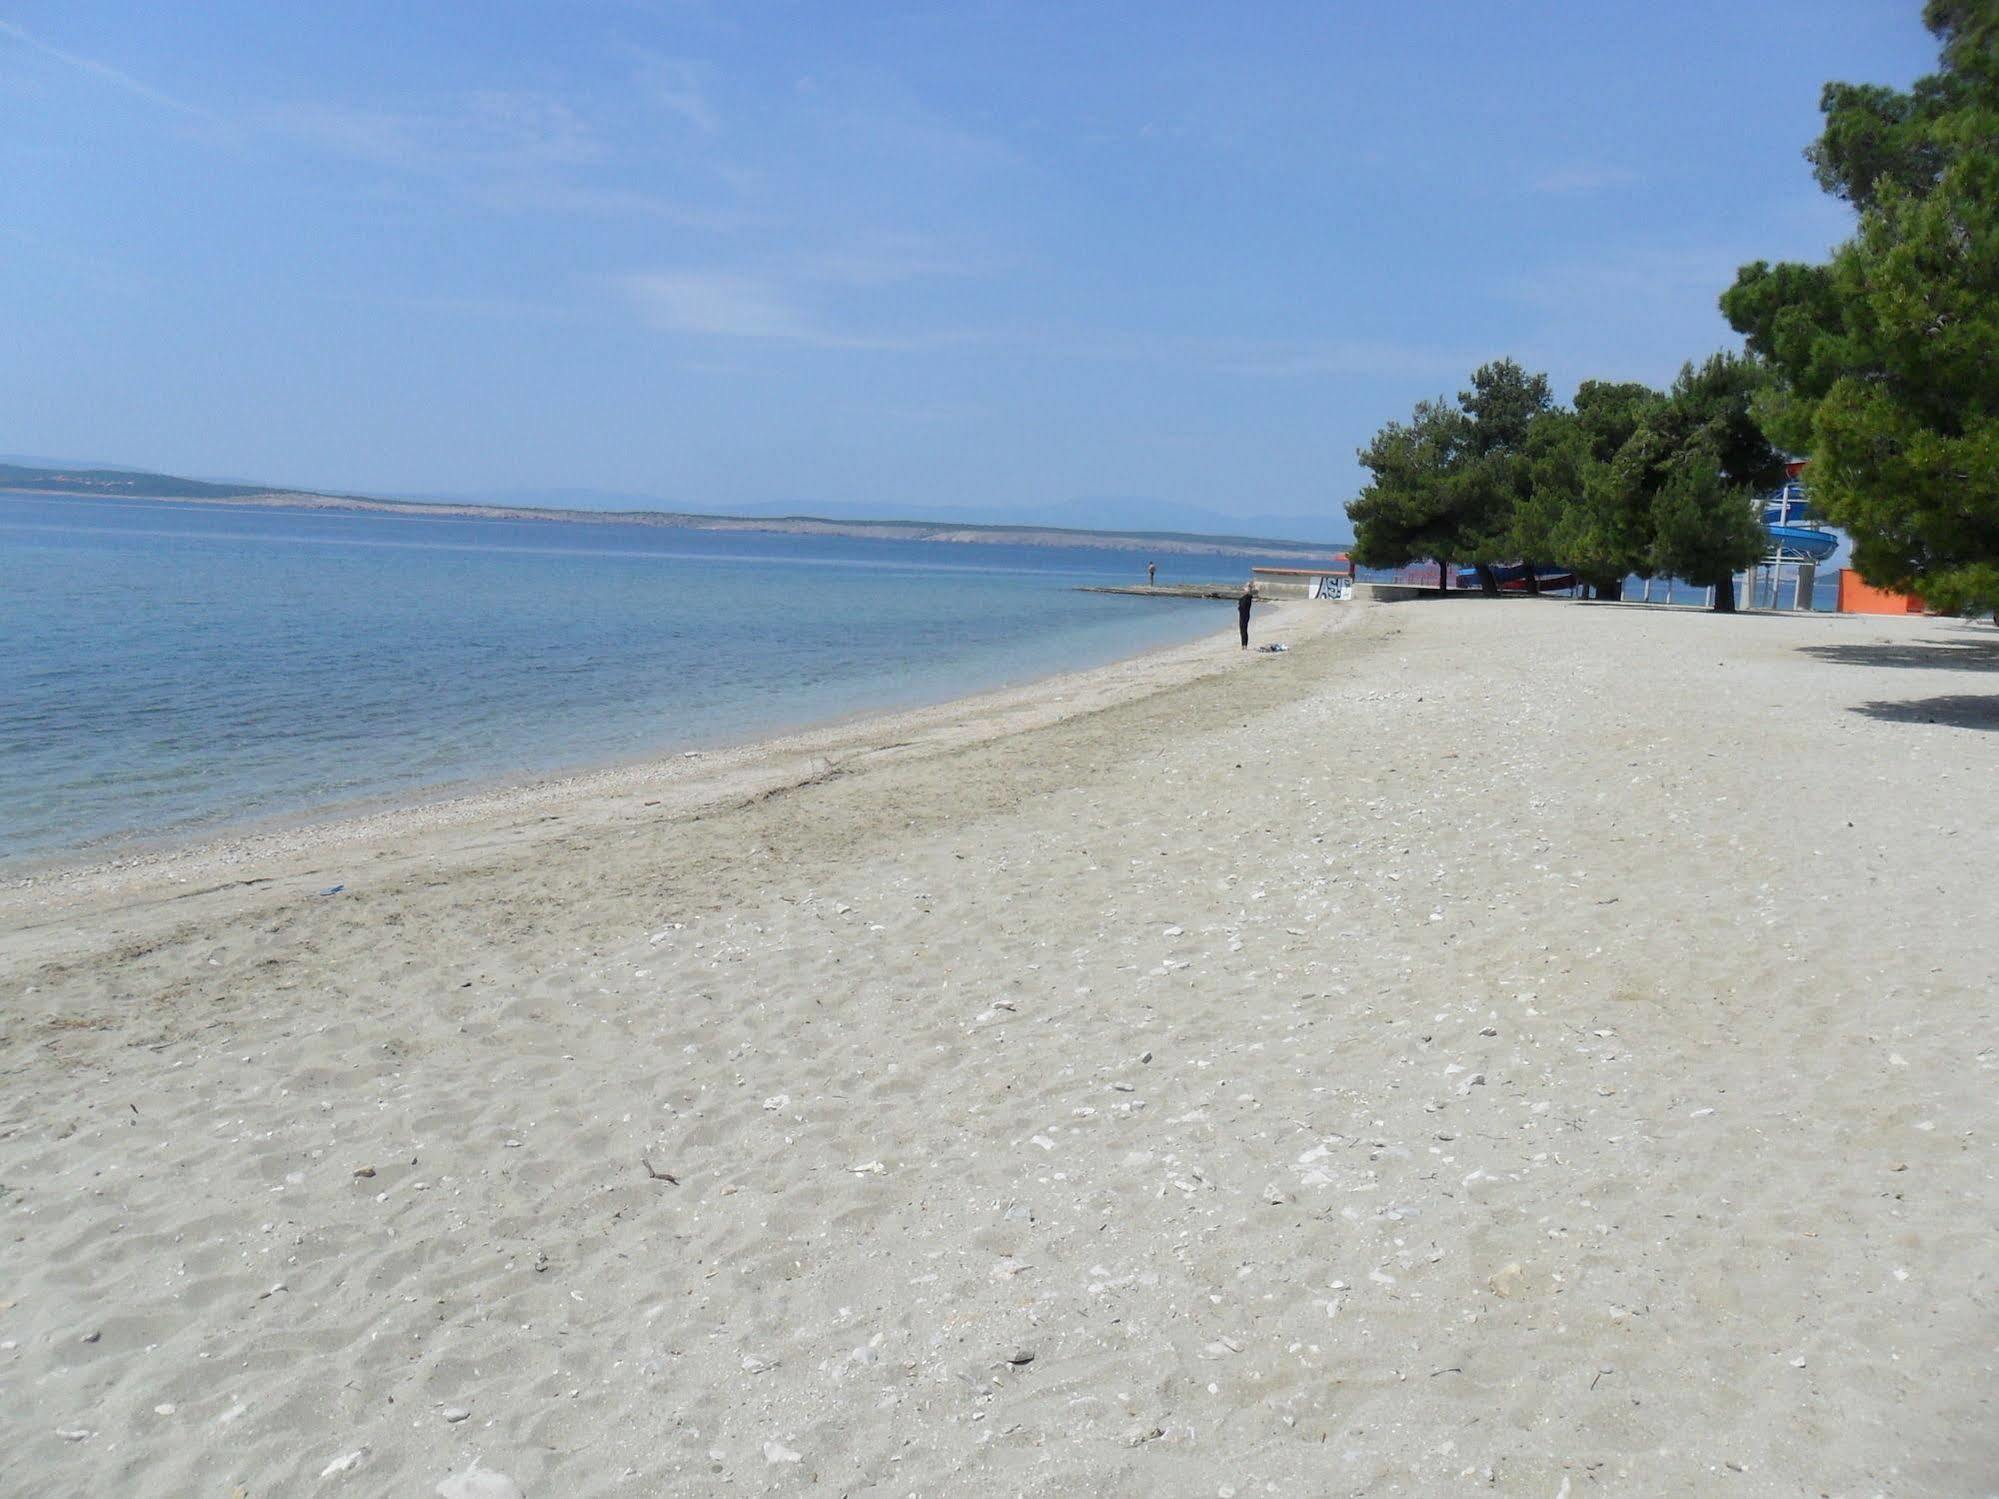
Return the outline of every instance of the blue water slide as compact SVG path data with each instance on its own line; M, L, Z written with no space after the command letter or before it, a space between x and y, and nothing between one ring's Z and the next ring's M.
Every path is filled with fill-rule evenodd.
M1840 540L1836 533L1802 526L1775 524L1766 524L1765 529L1773 546L1815 562L1824 560L1837 550Z
M1779 489L1765 497L1762 503L1762 520L1773 551L1782 553L1786 560L1824 561L1838 549L1839 536L1814 524L1817 518L1802 483L1794 476Z

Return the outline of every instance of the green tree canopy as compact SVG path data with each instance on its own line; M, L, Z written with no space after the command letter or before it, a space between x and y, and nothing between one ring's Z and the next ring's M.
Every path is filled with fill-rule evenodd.
M1599 598L1619 599L1625 578L1633 573L1650 576L1651 521L1648 496L1618 483L1614 460L1664 397L1643 384L1590 380L1579 386L1572 409L1551 409L1534 418L1527 438L1528 483L1515 515L1515 550L1524 558L1554 562L1573 570Z
M1758 519L1755 491L1726 482L1712 437L1703 433L1669 455L1658 469L1659 484L1651 505L1652 534L1649 558L1656 573L1710 583L1715 589L1715 610L1735 612L1733 572L1756 562L1767 546Z
M1783 478L1786 458L1768 440L1753 410L1769 376L1757 360L1729 354L1715 354L1699 365L1686 364L1665 399L1645 409L1633 432L1612 463L1612 485L1629 511L1647 517L1646 567L1636 570L1713 585L1717 611L1734 611L1733 573L1758 561L1769 545L1761 525L1759 497Z
M1545 375L1529 373L1510 358L1480 366L1454 406L1442 400L1419 402L1409 423L1389 422L1358 455L1373 477L1348 509L1355 530L1355 559L1370 566L1396 566L1422 559L1434 559L1446 567L1453 558L1477 562L1485 587L1496 589L1486 565L1512 549L1515 510L1529 487L1528 435L1535 419L1553 404Z
M1779 439L1812 457L1807 479L1815 503L1855 538L1854 564L1876 585L1918 592L1937 608L1999 608L1999 0L1930 0L1923 17L1941 43L1941 68L1905 93L1872 85L1829 84L1824 93L1825 131L1809 153L1822 186L1859 210L1858 231L1823 265L1757 263L1744 267L1722 301L1723 313L1784 380L1762 413Z
M1516 535L1515 514L1531 491L1532 468L1527 446L1534 422L1553 408L1547 376L1528 372L1510 358L1484 364L1472 374L1472 388L1460 394L1459 403L1469 419L1465 457L1458 483L1462 554L1480 563L1481 584L1488 593L1497 589L1485 564L1511 554Z
M1368 566L1393 567L1432 557L1444 565L1459 549L1460 527L1453 482L1462 462L1468 423L1462 411L1440 400L1418 402L1409 423L1390 421L1358 456L1373 477L1347 509L1355 534L1353 557Z

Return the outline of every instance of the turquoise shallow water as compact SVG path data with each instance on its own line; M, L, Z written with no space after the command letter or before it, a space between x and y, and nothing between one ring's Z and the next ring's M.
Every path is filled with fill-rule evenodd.
M0 860L111 848L133 838L182 837L351 802L749 738L859 710L916 704L1109 660L1234 625L1229 605L1078 594L1078 583L1141 580L1146 555L1105 551L715 533L620 524L491 521L0 495ZM1242 578L1246 558L1161 556L1162 578Z

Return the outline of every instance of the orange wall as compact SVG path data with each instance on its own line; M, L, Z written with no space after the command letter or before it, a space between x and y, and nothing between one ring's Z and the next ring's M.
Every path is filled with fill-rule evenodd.
M1876 588L1868 584L1853 569L1842 569L1838 581L1837 606L1839 612L1863 614L1921 614L1925 606L1919 598Z

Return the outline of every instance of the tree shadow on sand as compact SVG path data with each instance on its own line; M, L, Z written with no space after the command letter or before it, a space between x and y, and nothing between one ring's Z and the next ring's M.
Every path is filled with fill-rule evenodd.
M1999 732L1999 695L1966 695L1941 696L1905 701L1877 701L1855 706L1851 711L1885 722L1935 724L1989 731Z
M1934 639L1898 642L1824 644L1799 647L1802 653L1827 662L1863 666L1940 670L1999 671L1999 631L1990 638L1954 640Z

